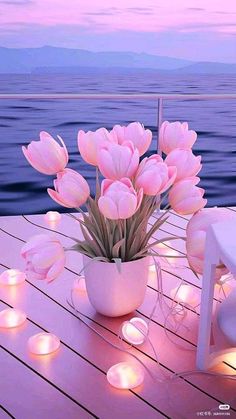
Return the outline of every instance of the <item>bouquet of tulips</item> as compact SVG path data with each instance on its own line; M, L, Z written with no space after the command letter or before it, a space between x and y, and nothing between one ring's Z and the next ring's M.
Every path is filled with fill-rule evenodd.
M106 262L113 262L118 260L122 262L133 261L148 255L154 243L150 244L150 238L168 218L168 212L160 213L152 227L148 231L148 220L161 203L160 195L164 193L164 198L169 200L168 207L180 214L193 214L205 206L207 201L203 198L204 190L196 186L200 179L196 176L201 169L201 157L193 154L191 149L197 137L196 132L189 130L187 123L165 121L161 127L159 138L161 151L166 155L164 160L157 154L142 158L149 148L152 140L152 132L136 121L126 126L115 125L111 131L101 128L94 132L90 131L86 132L80 130L78 134L78 148L81 156L85 162L96 167L96 193L95 197L90 196L90 189L88 183L80 173L67 167L68 161L68 152L63 140L58 136L59 143L46 132L40 132L40 141L32 141L27 147L23 147L23 152L26 158L33 168L47 175L55 175L54 189L48 189L49 196L59 204L67 208L74 208L81 213L80 217L73 216L80 224L84 240L77 240L73 249L91 258L97 258ZM61 265L58 261L63 259L61 248L55 247L55 239L51 241L45 238L47 247L53 261L46 269L52 269L51 280ZM32 263L32 256L28 261L28 270L40 276L41 268ZM23 255L27 260L27 255L40 245L40 240L23 250ZM80 208L86 206L86 211ZM55 269L55 263L59 263ZM54 255L52 245L55 249Z

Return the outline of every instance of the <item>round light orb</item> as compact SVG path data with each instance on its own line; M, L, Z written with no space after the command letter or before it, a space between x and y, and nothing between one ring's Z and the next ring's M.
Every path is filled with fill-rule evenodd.
M61 219L61 214L59 212L55 211L48 211L44 216L44 218L47 224L52 227L56 226L60 221Z
M17 327L21 325L25 322L26 318L26 314L22 311L17 309L9 308L8 308L1 311L0 312L0 327L3 328L12 328Z
M123 323L121 331L122 331L122 335L126 341L132 344L133 345L140 345L145 341L146 337L148 334L148 326L146 322L142 319L137 317L135 317L130 320Z
M150 266L149 264L149 272L156 273L156 265L155 264L151 264Z
M163 249L168 250L168 246L170 246L170 243L166 241L165 242L161 242L156 245L157 248L159 249Z
M181 285L171 290L171 298L176 301L180 303L186 303L190 305L192 305L197 304L198 300L198 298L193 286L186 284L181 284Z
M73 290L82 294L85 294L87 292L86 288L85 277L83 276L79 276L78 279L75 280L73 286Z
M164 256L164 261L168 263L167 264L171 265L176 266L178 265L179 259L175 257L179 256L179 254L176 250L168 248L163 256Z
M144 371L139 365L135 365L127 362L122 362L112 366L107 373L107 379L110 384L114 387L120 389L132 389L142 384L144 380Z
M24 282L26 278L26 277L25 273L20 271L17 269L8 269L1 273L0 278L0 284L7 285L18 285Z
M53 334L44 332L31 336L28 340L28 347L30 351L31 352L37 355L44 355L49 354L56 351L59 347L60 345L60 341L58 337Z

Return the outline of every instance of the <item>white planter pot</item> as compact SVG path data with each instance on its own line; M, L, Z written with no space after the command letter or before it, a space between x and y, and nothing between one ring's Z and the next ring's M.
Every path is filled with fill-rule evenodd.
M94 261L86 256L83 256L86 287L89 300L98 313L112 317L118 317L130 313L139 307L142 303L145 296L147 285L150 260L149 256L135 261L121 263L121 271L120 274L115 263L109 263L97 261Z

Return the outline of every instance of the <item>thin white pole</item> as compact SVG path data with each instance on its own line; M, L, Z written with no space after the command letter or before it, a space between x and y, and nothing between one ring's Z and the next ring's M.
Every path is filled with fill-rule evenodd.
M158 101L158 113L157 130L157 153L160 154L161 154L160 146L159 142L160 136L160 130L162 122L163 103L163 99L161 98L159 98Z
M236 94L106 94L76 94L72 93L60 94L56 93L44 94L45 93L37 94L27 94L29 93L21 94L10 94L0 93L0 99L4 100L19 99L59 99L64 100L73 99L89 99L93 100L106 99L116 99L114 100L123 99L130 100L134 99L147 100L156 100L160 99L171 100L205 100L218 99L225 100L236 99Z

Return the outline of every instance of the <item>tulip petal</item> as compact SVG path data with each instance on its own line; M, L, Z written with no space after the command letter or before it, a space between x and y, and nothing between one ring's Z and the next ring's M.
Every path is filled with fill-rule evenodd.
M56 202L60 205L61 205L67 208L72 208L74 207L67 204L69 203L65 203L61 198L61 197L58 192L54 191L53 189L47 188L47 191L50 197Z
M55 263L53 265L49 270L46 277L47 282L50 282L54 280L60 275L64 268L65 264L65 257L63 257Z

